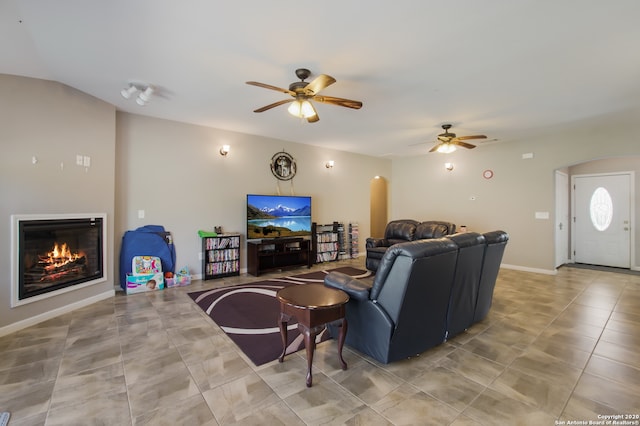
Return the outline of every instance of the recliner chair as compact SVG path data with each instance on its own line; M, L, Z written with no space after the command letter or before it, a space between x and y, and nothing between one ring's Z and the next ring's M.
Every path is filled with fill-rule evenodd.
M494 290L502 259L509 237L508 233L500 230L483 233L485 240L485 251L483 259L483 264L474 316L474 323L483 320L487 315L491 307Z
M387 249L394 244L411 241L413 240L416 228L419 222L409 219L393 220L386 225L385 230L384 238L367 238L366 243L366 256L365 265L368 270L376 272L379 264Z
M384 238L367 238L366 243L366 256L365 265L368 270L375 272L378 268L380 261L388 248L395 244L423 239L427 239L438 238L455 233L455 224L443 221L428 221L420 222L410 219L402 219L389 222L386 227Z
M383 254L372 286L338 272L332 272L326 276L324 282L326 286L341 289L349 294L350 299L346 307L348 330L346 341L347 345L384 363L395 361L416 355L443 342L446 336L447 314L459 247L447 237L408 242L394 245ZM330 325L330 332L336 337L338 329Z
M469 328L474 322L475 313L486 245L484 236L474 232L466 232L446 237L454 242L458 248L458 253L455 273L447 315L447 340Z

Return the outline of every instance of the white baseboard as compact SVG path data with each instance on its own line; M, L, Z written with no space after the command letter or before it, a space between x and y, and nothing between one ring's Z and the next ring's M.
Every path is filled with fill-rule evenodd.
M555 275L557 274L557 270L549 270L545 269L533 268L523 266L506 264L502 263L501 268L516 270L527 272L537 273L549 275Z
M115 296L115 290L109 290L107 291L92 297L55 309L21 321L16 322L4 327L0 328L0 337L4 336L58 316L89 305Z

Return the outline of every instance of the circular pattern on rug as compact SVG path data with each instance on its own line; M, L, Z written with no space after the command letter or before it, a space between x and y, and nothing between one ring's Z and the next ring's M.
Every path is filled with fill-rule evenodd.
M290 285L304 285L310 282L322 282L328 271L318 271L289 277L267 280L246 284L188 293L197 305L210 317L243 352L257 366L277 359L282 352L282 341L279 328L280 304L276 297L277 291ZM287 354L304 349L304 340L298 328L294 317L287 322ZM367 277L370 272L348 267L333 269L355 277ZM329 333L326 329L316 337L316 343L329 339Z

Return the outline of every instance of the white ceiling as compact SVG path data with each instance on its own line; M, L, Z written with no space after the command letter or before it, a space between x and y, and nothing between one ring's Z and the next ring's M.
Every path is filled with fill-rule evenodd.
M518 140L531 131L640 106L640 0L415 0L324 1L260 0L0 0L0 72L58 81L115 105L118 110L376 156L426 154L444 123L452 123L458 135L483 133L498 143ZM285 88L297 79L293 71L302 67L333 76L338 81L321 94L363 101L364 106L358 110L317 103L320 121L309 125L289 115L284 105L259 114L252 110L285 98L289 95L244 84L251 80ZM161 92L145 108L121 97L119 91L131 81L151 83Z

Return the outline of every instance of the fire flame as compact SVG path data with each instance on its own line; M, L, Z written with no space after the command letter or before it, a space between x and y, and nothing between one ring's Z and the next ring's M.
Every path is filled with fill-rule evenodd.
M61 266L67 263L78 259L81 257L79 253L72 253L66 243L59 246L57 242L54 245L53 251L47 253L49 261L48 263L52 266L57 267Z

